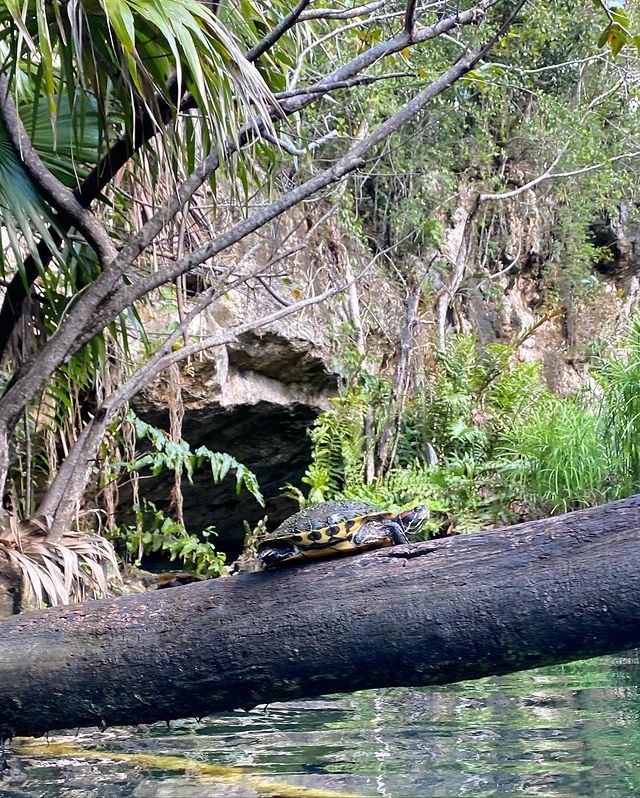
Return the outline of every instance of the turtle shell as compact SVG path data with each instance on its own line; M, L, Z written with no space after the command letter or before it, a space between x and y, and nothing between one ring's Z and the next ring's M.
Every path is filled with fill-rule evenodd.
M381 512L380 508L368 502L359 500L344 500L323 501L298 512L284 520L265 540L272 540L286 537L293 534L303 533L313 529L317 529L334 525L362 516L374 513Z
M326 557L404 542L408 542L405 534L418 530L430 514L425 504L398 514L380 509L365 502L325 502L293 516L280 526L258 546L257 553L263 564L268 568L281 564Z

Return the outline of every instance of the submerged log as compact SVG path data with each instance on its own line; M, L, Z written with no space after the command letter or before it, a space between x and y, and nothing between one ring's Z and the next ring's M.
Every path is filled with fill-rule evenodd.
M614 652L640 643L640 495L604 506L494 531L393 548L277 571L243 575L145 594L91 602L17 616L0 624L0 730L4 736L37 735L52 729L94 725L131 724L191 716L326 693L388 686L441 684Z

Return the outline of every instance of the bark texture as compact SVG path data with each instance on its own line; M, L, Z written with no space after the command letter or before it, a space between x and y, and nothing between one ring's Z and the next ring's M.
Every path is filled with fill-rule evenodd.
M386 549L358 556L277 571L243 575L146 594L81 604L14 617L0 625L0 728L4 736L40 734L55 728L147 722L189 716L326 693L387 686L440 684L602 654L640 644L640 495L600 507L492 532Z

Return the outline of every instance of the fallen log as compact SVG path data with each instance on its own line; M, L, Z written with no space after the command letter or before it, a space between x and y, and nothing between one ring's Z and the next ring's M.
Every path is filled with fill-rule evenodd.
M277 571L242 575L145 594L91 602L16 616L0 624L0 732L4 737L41 734L52 729L94 725L129 724L192 716L325 693L389 686L441 684L614 652L640 643L640 495L600 507L494 531L393 548Z

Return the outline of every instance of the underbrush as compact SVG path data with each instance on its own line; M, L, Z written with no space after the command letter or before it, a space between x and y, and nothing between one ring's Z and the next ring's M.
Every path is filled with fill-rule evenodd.
M517 348L496 344L480 349L473 335L455 335L444 352L436 355L429 374L411 396L401 397L401 410L393 420L391 409L399 398L392 396L392 381L352 367L331 409L320 416L310 431L313 447L312 462L302 480L308 488L307 497L291 485L290 493L309 503L336 498L363 498L395 510L426 501L433 515L422 536L462 533L590 506L640 490L640 319L634 320L625 337L592 363L591 384L568 398L557 397L544 385L538 364L520 362ZM384 461L379 450L391 422L395 426L391 456Z

